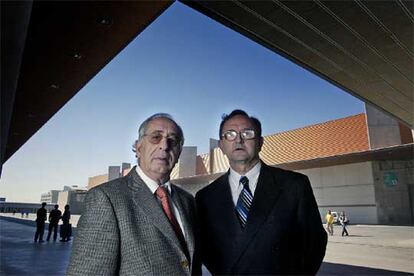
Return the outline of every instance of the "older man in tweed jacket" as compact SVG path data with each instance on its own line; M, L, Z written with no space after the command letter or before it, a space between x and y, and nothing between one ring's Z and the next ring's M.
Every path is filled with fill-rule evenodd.
M180 126L168 114L160 113L152 116L142 123L139 129L139 137L134 146L134 150L138 158L138 166L133 168L127 176L109 182L98 186L89 191L85 200L84 211L79 221L67 275L183 275L200 274L201 266L195 254L195 209L194 198L183 190L169 183L169 176L180 155L184 139Z

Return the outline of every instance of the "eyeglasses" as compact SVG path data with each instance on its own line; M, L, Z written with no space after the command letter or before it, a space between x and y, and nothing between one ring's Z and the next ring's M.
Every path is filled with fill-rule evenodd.
M149 142L153 144L159 144L163 138L166 138L167 142L167 144L171 146L171 147L175 147L179 145L181 143L181 139L179 136L175 135L169 135L165 136L158 132L153 132L155 133L145 134L144 135L144 136L148 137Z
M225 132L221 135L221 137L228 141L233 141L238 137L236 136L240 135L241 139L246 140L254 139L256 136L256 134L254 130L250 129L246 129L239 132L238 132L234 130L229 130Z

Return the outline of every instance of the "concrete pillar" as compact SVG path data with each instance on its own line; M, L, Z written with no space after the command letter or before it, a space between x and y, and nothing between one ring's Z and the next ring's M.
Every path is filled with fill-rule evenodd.
M196 175L196 165L197 147L195 146L184 146L180 156L179 163L179 170L178 175L179 173L179 178L192 176Z
M375 194L379 224L406 225L414 225L414 209L413 205L414 195L414 181L413 168L414 170L413 160L388 160L384 161L373 161L373 170Z
M209 146L210 162L209 166L210 170L209 173L212 174L214 173L214 159L215 161L214 154L214 149L218 147L219 144L219 140L211 138L210 138L209 142Z
M400 127L398 121L372 106L368 104L365 104L367 119L368 132L369 138L370 148L373 149L381 148L398 145L402 144L401 138Z
M112 180L120 177L120 166L109 166L108 169L108 181L111 181Z

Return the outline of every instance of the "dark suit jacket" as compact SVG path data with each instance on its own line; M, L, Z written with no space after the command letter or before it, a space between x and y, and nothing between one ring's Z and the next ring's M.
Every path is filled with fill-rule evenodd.
M245 229L242 230L234 209L227 173L197 193L196 200L199 217L201 239L202 261L212 274L252 274L256 275L283 274L316 274L324 257L327 240L327 236L322 224L317 205L308 178L301 174L276 168L270 167L262 163L262 166L252 204Z
M179 210L186 236L191 266L169 222L157 200L133 168L127 176L114 180L91 189L86 196L84 210L78 224L67 274L72 275L190 275L201 271L200 264L195 257L195 237L194 233L196 212L194 198L188 193L173 185L171 199Z

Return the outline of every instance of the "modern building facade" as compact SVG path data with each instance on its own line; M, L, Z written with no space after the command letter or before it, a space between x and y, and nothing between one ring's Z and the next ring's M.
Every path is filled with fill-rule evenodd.
M131 164L129 163L122 163L122 165L120 166L109 166L108 169L108 173L89 177L88 182L87 188L88 190L96 186L125 175L129 172L131 168Z
M83 209L84 198L85 198L87 191L86 189L74 189L70 190L60 191L59 196L57 204L59 205L59 209L64 210L64 206L68 204L70 207L71 214L75 214L78 215L82 213Z
M56 204L58 202L59 190L51 190L45 193L42 193L41 196L40 202L46 202L48 204Z

